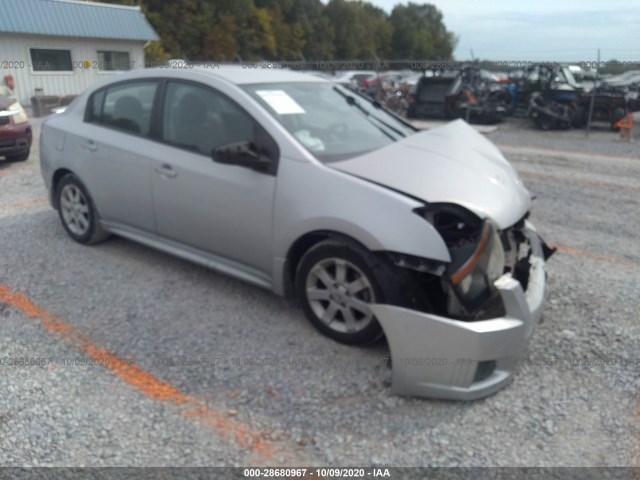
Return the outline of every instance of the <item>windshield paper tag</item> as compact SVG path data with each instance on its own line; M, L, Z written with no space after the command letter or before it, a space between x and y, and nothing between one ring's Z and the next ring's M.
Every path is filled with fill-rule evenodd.
M278 115L296 114L304 114L305 110L292 98L284 91L280 90L260 90L255 93L260 96Z

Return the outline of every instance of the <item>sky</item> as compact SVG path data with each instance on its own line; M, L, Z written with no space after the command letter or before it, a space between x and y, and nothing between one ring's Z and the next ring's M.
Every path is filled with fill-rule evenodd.
M597 59L597 48L601 49L601 61L612 60L640 62L640 0L537 0L533 1L511 0L411 0L415 3L432 3L443 13L446 27L460 38L454 53L455 60L471 60L471 49L475 58L495 60L524 61L555 61L592 62ZM366 0L390 13L399 0Z

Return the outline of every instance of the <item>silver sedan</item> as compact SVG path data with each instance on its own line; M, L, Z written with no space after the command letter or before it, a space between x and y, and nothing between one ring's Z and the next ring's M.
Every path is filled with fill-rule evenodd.
M400 394L462 399L478 398L497 391L511 379L541 313L545 288L544 262L550 251L527 220L531 195L497 148L461 120L421 134L400 118L351 90L319 77L283 70L254 70L230 66L184 70L140 70L112 77L83 93L62 113L49 117L41 129L41 163L43 178L66 231L77 243L94 244L114 233L273 290L277 295L298 296L308 319L319 331L344 344L369 344L385 337L391 350L393 391Z

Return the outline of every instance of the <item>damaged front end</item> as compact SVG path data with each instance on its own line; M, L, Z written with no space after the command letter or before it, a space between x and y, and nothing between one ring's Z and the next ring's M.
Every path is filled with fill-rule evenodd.
M475 399L494 393L508 383L515 372L528 340L541 316L545 292L545 261L553 252L539 236L525 217L509 228L498 231L490 221L481 219L461 206L440 204L427 206L416 211L438 229L451 253L451 262L446 265L426 261L409 263L404 258L401 264L397 255L390 257L396 265L411 270L420 298L414 309L388 305L372 305L372 309L385 332L391 352L392 364L392 392L399 394L465 400Z

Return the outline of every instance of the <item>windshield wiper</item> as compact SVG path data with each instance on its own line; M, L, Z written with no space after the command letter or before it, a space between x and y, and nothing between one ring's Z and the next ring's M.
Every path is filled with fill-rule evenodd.
M372 114L359 104L354 97L345 93L341 91L338 87L334 86L333 89L342 96L346 100L348 105L352 106L364 113L367 118L376 120L378 122L388 129L394 132L403 138L406 137L405 133L382 120L376 116ZM374 124L378 129L391 139L395 141L397 139L395 138L382 128Z

